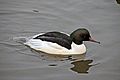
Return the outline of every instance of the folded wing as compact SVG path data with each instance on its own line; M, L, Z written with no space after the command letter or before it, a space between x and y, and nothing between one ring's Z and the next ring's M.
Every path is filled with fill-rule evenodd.
M59 32L48 32L43 34L42 34L35 37L34 39L39 39L43 41L46 41L56 43L68 49L71 49L72 40L71 39L69 36L63 33Z

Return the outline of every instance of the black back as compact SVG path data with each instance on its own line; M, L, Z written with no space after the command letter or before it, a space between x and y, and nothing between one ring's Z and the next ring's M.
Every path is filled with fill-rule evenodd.
M71 40L70 36L66 35L66 34L54 31L55 32L48 32L44 34L38 36L33 39L39 39L43 41L46 41L56 43L68 49L71 49L72 39Z

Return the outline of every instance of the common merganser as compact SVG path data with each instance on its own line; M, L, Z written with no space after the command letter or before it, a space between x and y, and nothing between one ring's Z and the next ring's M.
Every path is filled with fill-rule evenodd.
M86 47L83 43L83 41L88 41L95 42L100 44L101 43L93 39L92 38L90 35L89 31L87 29L83 28L80 28L76 30L71 33L70 35L66 33L54 31L53 32L41 33L34 36L30 39L24 43L26 45L32 48L33 49L38 50L36 51L41 51L49 54L62 55L75 55L82 54L86 53Z

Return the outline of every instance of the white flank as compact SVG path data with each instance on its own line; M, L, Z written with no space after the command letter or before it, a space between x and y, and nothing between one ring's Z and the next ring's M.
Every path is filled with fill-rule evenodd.
M71 46L72 47L69 51L67 48L61 46L56 43L49 42L40 40L41 39L31 39L29 40L25 43L24 44L38 51L41 51L49 54L64 55L73 55L84 54L86 51L86 46L84 44L78 45L77 45L73 42ZM36 35L34 36L32 37L34 37L38 36Z

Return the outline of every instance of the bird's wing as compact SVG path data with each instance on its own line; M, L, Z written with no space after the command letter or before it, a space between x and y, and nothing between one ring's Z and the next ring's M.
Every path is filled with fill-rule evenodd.
M69 36L63 33L57 32L49 32L42 34L35 37L33 38L35 39L39 39L43 41L46 41L56 43L68 49L71 49L72 40L71 39Z

